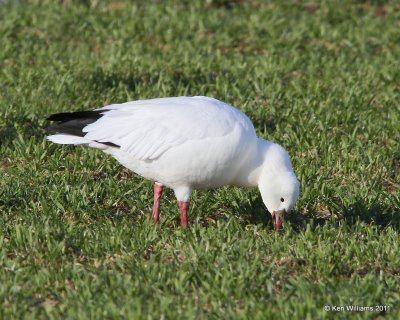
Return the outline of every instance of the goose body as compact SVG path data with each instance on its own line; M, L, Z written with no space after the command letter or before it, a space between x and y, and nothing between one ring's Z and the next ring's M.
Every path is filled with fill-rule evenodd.
M265 189L281 189L279 202L275 200L266 205L271 212L278 226L282 225L282 212L290 210L297 199L299 191L297 180L293 172L289 157L284 149L278 145L257 137L253 124L245 114L232 106L213 98L205 97L175 97L143 100L111 105L91 111L83 112L61 113L50 116L49 120L57 121L48 130L56 134L48 136L48 140L60 144L86 145L103 151L111 155L125 167L148 179L155 181L155 194L153 212L153 218L157 223L159 218L159 203L164 185L173 188L181 210L181 223L187 225L186 211L182 206L187 208L192 189L204 189L215 188L227 185L246 186L258 186L266 184ZM269 196L260 189L264 203ZM282 207L283 194L287 200L286 206ZM279 176L285 177L284 181L279 181Z

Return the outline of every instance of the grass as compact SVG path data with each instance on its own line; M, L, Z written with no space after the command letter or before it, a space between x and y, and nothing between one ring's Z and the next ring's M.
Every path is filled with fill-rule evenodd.
M115 318L248 319L398 319L400 315L400 257L399 253L400 211L400 84L400 8L398 3L383 1L331 1L311 2L211 1L128 2L124 1L0 1L0 318L83 319ZM162 225L154 226L148 220L152 197L152 184L124 169L109 157L95 150L51 145L45 141L46 116L54 112L82 110L128 100L179 95L209 95L231 103L247 113L254 122L259 135L282 144L289 152L301 183L301 198L282 232L275 232L257 190L229 188L193 193L190 211L191 228L183 231L179 226L177 206L172 192L167 192L162 205ZM346 312L324 311L323 306L389 306L387 311Z

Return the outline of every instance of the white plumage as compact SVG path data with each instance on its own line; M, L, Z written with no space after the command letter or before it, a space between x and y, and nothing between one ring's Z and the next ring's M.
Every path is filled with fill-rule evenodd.
M270 142L257 138L253 124L244 113L221 101L207 97L176 97L142 100L106 106L91 112L66 113L53 115L48 119L59 121L49 129L57 134L48 136L48 140L61 144L81 144L100 149L112 155L124 166L144 177L156 181L153 217L158 223L159 202L163 185L173 189L180 204L182 225L187 225L186 212L182 212L181 203L187 203L193 189L213 188L226 185L249 186L259 186L264 202L272 214L277 228L282 225L281 213L291 210L298 197L299 191L298 182L293 172L289 158L283 148Z

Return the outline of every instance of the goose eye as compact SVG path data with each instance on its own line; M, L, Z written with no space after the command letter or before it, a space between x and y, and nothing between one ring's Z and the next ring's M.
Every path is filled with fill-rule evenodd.
M284 198L280 198L280 201L283 202L284 202Z

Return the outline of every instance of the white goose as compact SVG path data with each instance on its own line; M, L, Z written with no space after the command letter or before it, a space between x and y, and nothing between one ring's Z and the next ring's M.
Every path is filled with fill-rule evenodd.
M124 166L142 176L154 181L154 200L152 216L155 223L159 223L160 201L164 186L172 188L178 200L182 226L186 227L188 223L187 214L189 199L193 189L205 189L221 187L225 185L246 186L258 186L264 203L271 214L275 228L281 228L284 214L292 209L299 196L299 183L293 171L288 154L281 146L257 137L253 124L245 114L231 106L213 98L198 96L194 97L177 97L142 100L110 105L91 111L52 114L48 119L56 122L47 129L54 134L47 137L51 141L58 144L86 145L103 151L113 156Z

